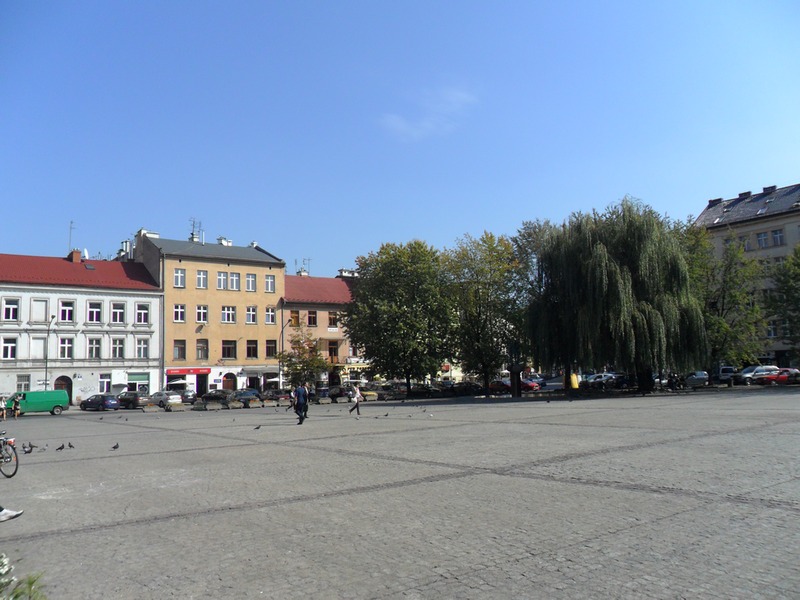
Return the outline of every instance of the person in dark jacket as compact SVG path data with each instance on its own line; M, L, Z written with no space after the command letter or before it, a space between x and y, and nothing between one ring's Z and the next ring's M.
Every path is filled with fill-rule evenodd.
M295 412L298 416L298 425L302 424L306 418L308 399L309 401L309 390L307 384L304 382L295 389Z

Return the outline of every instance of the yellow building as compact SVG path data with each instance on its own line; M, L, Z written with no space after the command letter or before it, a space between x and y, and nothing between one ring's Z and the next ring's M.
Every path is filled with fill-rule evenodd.
M135 261L143 263L163 291L163 387L194 389L200 395L211 389L263 388L280 373L277 356L285 322L281 320L280 306L285 290L285 263L253 242L247 246L235 246L230 240L221 237L214 243L207 243L194 232L187 241L163 239L156 233L141 230L137 233L132 253Z

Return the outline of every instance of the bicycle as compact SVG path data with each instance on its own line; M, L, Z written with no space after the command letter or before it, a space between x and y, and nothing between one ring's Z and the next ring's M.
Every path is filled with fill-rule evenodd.
M15 438L9 438L5 437L6 431L0 432L0 472L7 478L13 477L17 472L19 465L17 451L15 445Z

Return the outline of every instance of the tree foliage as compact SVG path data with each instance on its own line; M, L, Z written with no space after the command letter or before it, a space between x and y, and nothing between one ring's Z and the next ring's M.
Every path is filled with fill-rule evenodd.
M726 238L720 258L715 256L714 246L710 236L706 230L688 222L676 224L675 231L681 242L689 269L690 280L694 294L702 305L707 341L706 369L710 371L723 364L735 365L754 363L764 348L763 332L766 326L763 310L757 301L763 278L763 270L756 261L745 256L743 246L732 237Z
M509 239L485 232L478 240L468 235L458 241L455 248L445 254L446 270L450 279L449 288L456 315L455 336L455 358L461 362L462 371L479 375L487 388L490 380L508 360L508 350L510 345L520 338L519 321L513 300L513 274L517 269L513 245Z
M286 370L288 380L292 386L297 386L304 382L314 383L317 379L317 375L328 370L329 365L319 350L317 341L306 328L301 326L292 331L290 335L290 350L278 354L277 358Z
M412 379L422 379L438 370L443 360L450 356L450 339L453 315L440 253L423 242L415 240L403 245L389 243L382 245L378 252L357 258L358 277L353 283L351 290L352 298L342 319L352 344L362 349L375 371L391 378L403 378L409 386Z
M592 367L606 365L635 372L641 389L652 389L652 372L666 366L681 368L692 366L703 357L705 346L702 309L691 293L688 271L684 256L667 222L650 208L627 198L604 213L575 214L561 227L545 235L537 264L541 274L540 289L531 303L531 337L533 346L544 364L563 364L568 372L573 366Z
M800 246L795 246L793 253L781 265L775 266L772 276L774 287L768 305L770 312L776 316L779 321L790 324L788 328L780 327L784 341L791 345L796 354L800 345L800 300Z

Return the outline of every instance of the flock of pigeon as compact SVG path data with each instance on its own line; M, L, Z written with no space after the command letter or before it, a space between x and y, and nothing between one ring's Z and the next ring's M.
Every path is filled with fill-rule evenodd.
M45 452L48 448L48 444L41 448L30 441L27 445L23 441L22 448L24 454L31 454L37 447L39 452ZM63 443L54 450L58 451L62 451L66 449L75 449L75 447L70 441L66 445ZM111 450L117 450L119 447L119 443L115 443L111 448Z

